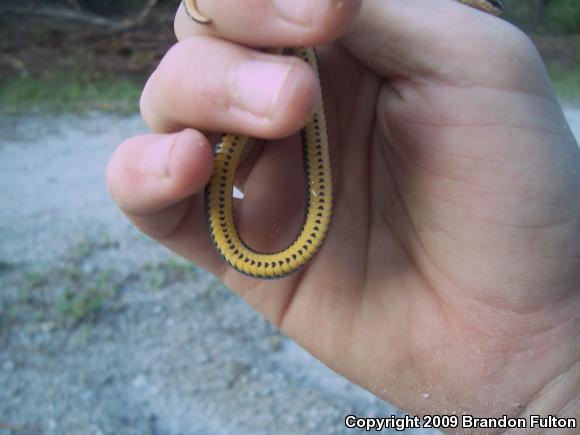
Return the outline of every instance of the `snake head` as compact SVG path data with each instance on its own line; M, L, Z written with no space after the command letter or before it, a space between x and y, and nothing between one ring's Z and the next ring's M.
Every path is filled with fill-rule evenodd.
M472 7L476 8L494 15L501 15L504 10L504 6L500 0L459 0L460 2Z

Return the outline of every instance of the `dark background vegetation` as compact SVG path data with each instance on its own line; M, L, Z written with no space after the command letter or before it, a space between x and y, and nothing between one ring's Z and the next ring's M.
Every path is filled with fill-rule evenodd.
M10 112L27 111L36 108L62 110L104 109L130 112L135 110L140 88L146 77L166 50L174 41L172 22L178 0L3 0L0 4L0 110ZM535 42L547 64L559 94L566 99L580 99L580 0L505 0L506 10L505 18L526 31Z

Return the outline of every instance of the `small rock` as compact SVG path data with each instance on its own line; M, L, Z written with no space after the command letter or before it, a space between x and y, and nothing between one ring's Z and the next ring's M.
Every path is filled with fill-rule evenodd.
M136 376L132 382L133 387L139 389L141 389L147 385L147 380L145 376L146 375L140 374Z
M57 422L53 419L49 419L47 423L47 429L50 431L54 431L57 427Z
M293 425L297 423L298 422L298 418L294 415L293 414L290 414L286 415L286 423L289 425Z
M282 345L283 341L281 336L277 335L272 335L268 337L268 338L270 349L273 351L279 351L282 347Z
M195 359L196 363L200 364L204 364L208 362L209 360L208 354L204 352L200 352L196 354Z
M242 377L248 375L246 374L250 371L250 367L246 364L239 362L232 362L230 366L230 377L227 383L227 388L231 388L238 382L239 382Z

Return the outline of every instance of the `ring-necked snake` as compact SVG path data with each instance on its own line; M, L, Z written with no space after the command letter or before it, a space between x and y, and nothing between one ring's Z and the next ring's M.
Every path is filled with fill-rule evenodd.
M239 236L234 219L232 191L234 187L236 170L244 147L250 138L246 135L223 134L215 146L213 171L205 190L206 198L206 211L211 239L219 255L232 267L244 274L263 279L284 277L302 268L313 258L322 246L330 226L333 201L333 192L326 120L323 104L320 105L311 120L301 131L306 191L306 202L304 223L297 237L287 248L275 253L259 253L250 248ZM499 14L504 10L500 0L457 0L457 1L493 14ZM304 60L318 73L318 62L314 48L291 48L290 53ZM186 12L198 24L210 24L211 20L199 12L195 0L183 0Z

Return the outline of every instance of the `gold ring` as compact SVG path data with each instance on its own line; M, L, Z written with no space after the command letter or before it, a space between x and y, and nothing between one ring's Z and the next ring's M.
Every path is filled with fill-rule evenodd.
M183 0L183 5L184 3L185 10L191 19L200 24L209 24L213 21L199 12L197 6L197 0Z

